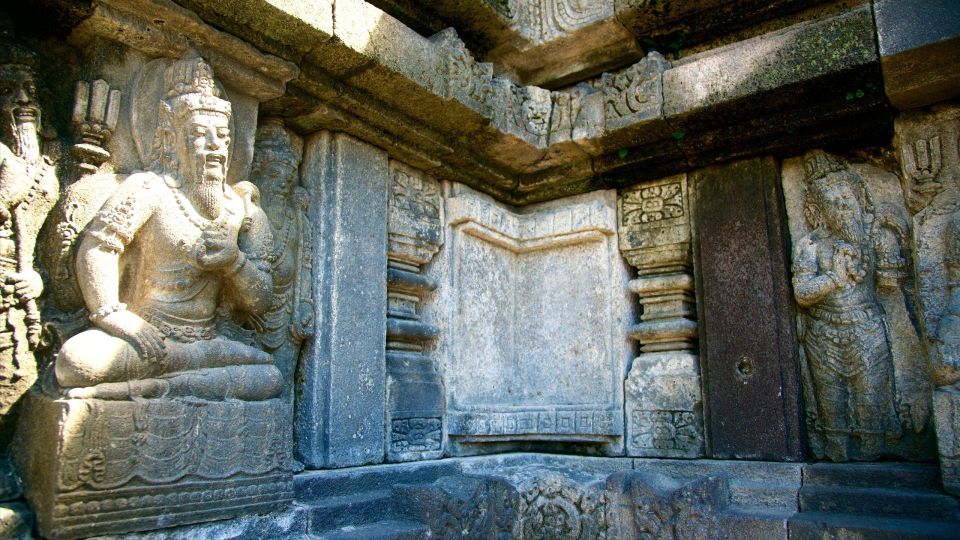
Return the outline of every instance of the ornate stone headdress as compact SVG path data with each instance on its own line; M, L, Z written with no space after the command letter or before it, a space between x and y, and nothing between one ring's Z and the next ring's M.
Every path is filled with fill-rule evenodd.
M804 215L811 227L817 228L823 225L823 217L821 211L821 196L822 190L842 182L850 185L854 192L868 221L872 210L872 198L861 175L850 168L844 160L817 148L808 152L803 156L805 195Z
M34 72L37 67L37 59L35 53L20 46L7 43L0 45L0 68L7 66L22 66L28 68Z
M193 57L179 60L167 68L164 75L164 80L167 91L164 102L176 115L183 111L207 111L231 116L231 106L229 101L223 99L214 79L212 68L201 57Z
M833 173L848 171L846 164L837 157L818 149L808 152L804 157L804 162L805 180L807 184L812 184L830 176Z
M290 164L295 168L299 165L303 150L303 144L300 138L292 134L285 128L281 119L277 118L266 118L261 120L256 133L254 158L256 162L271 163L277 162Z
M164 71L164 83L167 93L159 105L159 120L151 151L150 170L166 177L168 182L179 184L176 175L172 175L179 167L175 153L171 147L175 138L175 130L179 120L196 111L204 111L231 116L231 103L221 97L221 93L214 78L212 69L201 57L189 56L173 63Z

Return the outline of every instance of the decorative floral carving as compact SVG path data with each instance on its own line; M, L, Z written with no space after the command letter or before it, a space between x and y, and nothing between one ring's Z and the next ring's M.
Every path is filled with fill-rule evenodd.
M641 540L707 540L725 538L725 531L717 515L727 502L727 490L726 481L715 477L701 478L672 491L657 489L652 482L648 483L638 475L632 478L630 484L630 495L637 538Z
M684 452L696 452L701 448L703 440L702 425L696 413L689 411L653 411L633 410L631 416L631 446L661 450Z
M406 505L411 513L419 516L429 528L433 537L454 540L508 540L513 538L519 500L516 490L504 480L466 476L444 477L427 486L402 486L395 488L402 504Z
M679 182L668 184L646 187L624 192L622 198L622 225L626 226L650 223L683 216L684 210L682 188Z
M420 452L437 451L441 449L442 435L441 418L410 418L408 419L394 419L391 424L391 439L392 451L397 453L408 452Z
M493 64L477 62L453 28L448 28L437 34L433 40L439 43L439 48L445 55L447 71L448 89L448 98L456 98L484 114L489 114L493 106L493 100L495 93L493 85Z
M527 540L572 540L601 539L606 538L605 496L603 491L586 489L554 473L545 473L520 486L521 495L517 528L517 537Z

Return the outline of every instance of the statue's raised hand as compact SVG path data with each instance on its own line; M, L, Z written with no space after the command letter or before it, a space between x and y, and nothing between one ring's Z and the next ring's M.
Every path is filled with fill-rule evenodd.
M200 269L213 271L228 268L235 262L240 253L236 234L220 228L211 228L203 232L198 248L197 265Z
M143 358L156 359L162 358L165 353L165 345L163 339L163 335L157 328L134 313L124 309L111 313L96 320L95 324L105 331L130 343Z

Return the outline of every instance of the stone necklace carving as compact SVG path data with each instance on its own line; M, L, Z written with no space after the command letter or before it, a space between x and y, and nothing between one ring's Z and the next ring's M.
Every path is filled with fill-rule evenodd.
M185 197L178 188L170 186L170 190L181 213L195 228L201 232L212 229L221 230L225 230L228 217L233 214L232 210L225 206L218 217L211 220L201 215Z

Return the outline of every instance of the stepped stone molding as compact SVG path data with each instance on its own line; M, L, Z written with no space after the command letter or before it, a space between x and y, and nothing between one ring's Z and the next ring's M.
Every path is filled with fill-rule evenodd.
M438 348L447 389L448 433L458 452L477 451L477 443L521 441L566 441L602 444L608 453L618 450L623 432L622 381L627 346L622 334L628 310L623 293L626 275L615 248L615 202L613 192L601 192L514 212L463 186L453 185L446 201L447 247L432 271L450 280L442 286L435 316L443 337ZM576 330L558 330L570 320L577 320ZM538 380L535 392L529 381ZM547 367L550 377L540 376Z
M686 175L681 175L638 185L620 192L618 222L621 252L629 263L637 269L638 277L630 282L630 290L638 295L642 310L640 320L627 334L640 343L641 353L633 362L625 383L627 426L627 450L629 455L651 457L698 457L704 454L704 441L699 359L696 353L697 328L693 278L690 274L691 260L689 196Z
M439 182L410 167L391 160L388 211L387 333L386 337L387 385L388 461L399 461L436 458L441 457L444 408L443 387L434 361L429 355L429 347L439 334L437 328L421 320L422 304L438 284L422 274L423 267L430 263L443 244L443 202Z

